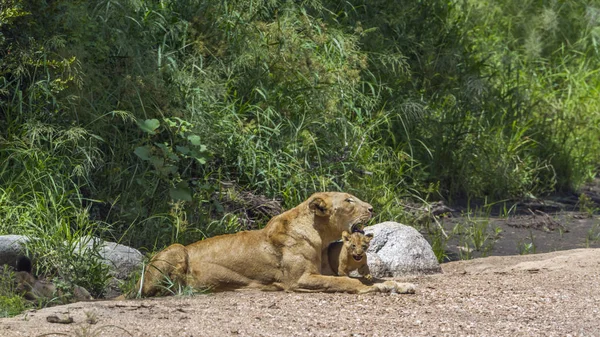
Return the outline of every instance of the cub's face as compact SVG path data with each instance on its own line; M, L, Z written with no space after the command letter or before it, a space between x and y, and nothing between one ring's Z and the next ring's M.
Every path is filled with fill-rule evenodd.
M363 227L371 218L373 214L373 209L371 205L348 193L334 192L323 192L313 194L309 199L309 207L313 213L319 217L328 218L330 227L337 232L339 236L342 231L352 232Z
M342 234L343 245L346 249L347 253L351 256L354 261L359 262L363 261L370 242L373 237L373 234L364 234L357 232L351 234L345 231Z

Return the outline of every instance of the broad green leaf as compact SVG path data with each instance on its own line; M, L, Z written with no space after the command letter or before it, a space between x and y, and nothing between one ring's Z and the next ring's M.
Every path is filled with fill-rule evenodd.
M200 146L201 145L200 141L200 137L197 135L189 135L187 138L192 144L196 146Z
M150 160L151 156L151 149L147 146L140 146L135 149L134 152L137 156L143 160Z
M222 204L216 200L215 201L214 205L217 212L220 213L224 213L224 208Z
M178 167L173 165L168 165L168 164L161 168L161 173L166 176L170 174L175 174L177 171Z
M207 159L206 156L198 151L194 150L192 150L189 156L195 159L201 164L206 164Z
M185 182L180 182L176 187L172 188L170 188L169 192L172 199L177 200L192 201L192 194L190 189Z
M150 159L151 163L155 166L156 169L160 171L164 166L164 160L165 159L154 156L150 157Z
M192 201L192 197L189 189L173 188L172 187L169 191L171 199L177 200Z
M167 154L168 150L169 152L167 145L163 143L153 143L162 150L164 154Z
M156 129L160 126L160 122L156 119L145 119L147 120L137 122L138 126L145 132L152 134L156 134Z
M168 145L164 143L154 143L155 145L161 149L164 155L164 156L173 161L178 162L180 158L176 155Z
M189 148L185 146L181 146L177 145L176 148L177 151L185 155L189 154L190 153L190 149Z
M171 119L169 118L164 118L163 121L167 124L168 124L169 127L176 127L177 125L178 124Z

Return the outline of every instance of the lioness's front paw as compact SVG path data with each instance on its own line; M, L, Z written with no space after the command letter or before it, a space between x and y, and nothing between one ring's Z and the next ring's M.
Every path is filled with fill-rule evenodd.
M414 294L416 290L416 285L411 283L397 283L396 293L407 294Z
M406 294L410 293L411 294L415 293L416 286L411 283L401 283L394 281L386 281L382 283L378 283L374 285L380 292L384 292L395 293Z

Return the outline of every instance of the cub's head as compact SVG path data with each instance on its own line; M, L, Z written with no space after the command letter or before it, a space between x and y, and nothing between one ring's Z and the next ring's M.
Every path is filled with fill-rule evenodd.
M320 192L312 195L308 200L309 209L316 217L326 221L329 224L327 229L337 240L343 231L352 232L359 230L370 220L373 214L373 209L371 205L350 194L338 192Z
M342 234L342 241L345 248L346 248L347 254L351 255L352 259L357 262L364 261L365 257L370 242L373 237L373 234L363 234L359 232L349 233L345 231Z

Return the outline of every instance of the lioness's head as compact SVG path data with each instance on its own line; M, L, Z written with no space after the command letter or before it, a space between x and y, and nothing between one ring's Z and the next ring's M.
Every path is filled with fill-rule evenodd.
M322 220L320 222L326 222L328 228L321 228L321 230L326 231L332 236L332 240L338 240L343 231L352 232L359 230L371 219L373 213L373 209L371 205L350 194L338 192L320 192L312 195L308 200L308 204L310 211L314 213L317 218Z
M373 237L373 233L365 234L359 232L349 233L345 231L342 234L342 242L345 247L348 254L350 254L355 261L358 262L362 261L369 246L370 241Z

